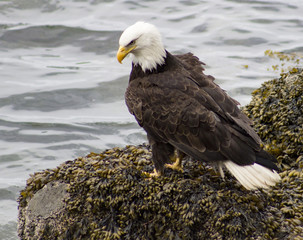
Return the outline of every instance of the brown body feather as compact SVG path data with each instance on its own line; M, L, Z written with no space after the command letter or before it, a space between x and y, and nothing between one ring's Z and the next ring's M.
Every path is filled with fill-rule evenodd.
M212 163L229 160L241 166L250 165L256 162L270 169L277 169L273 162L274 158L260 148L260 139L251 126L251 121L238 108L238 102L230 97L214 82L214 78L203 73L202 62L190 53L182 55L172 55L167 52L165 63L154 70L144 72L139 65L133 66L125 96L129 112L134 115L140 126L144 128L147 133L149 141L152 147L154 165L158 171L163 172L164 165L169 162L169 156L173 154L175 148L196 159Z

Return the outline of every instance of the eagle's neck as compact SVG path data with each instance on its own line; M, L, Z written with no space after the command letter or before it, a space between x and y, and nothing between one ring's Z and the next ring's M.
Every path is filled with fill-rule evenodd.
M152 71L157 68L157 66L164 64L166 56L166 51L162 44L162 43L159 39L152 40L150 40L150 46L146 47L138 47L131 52L132 59L132 63L141 67L144 72L151 71Z
M139 77L145 77L152 74L157 74L162 72L167 71L170 69L175 69L179 62L174 56L167 51L165 49L165 56L162 63L158 64L151 70L144 70L142 66L138 64L132 63L132 70L130 76L130 81Z

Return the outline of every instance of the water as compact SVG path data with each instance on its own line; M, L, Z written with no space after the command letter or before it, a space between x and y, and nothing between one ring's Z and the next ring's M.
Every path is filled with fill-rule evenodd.
M48 168L53 168L65 161L85 155L91 151L98 152L107 148L129 144L136 144L146 141L145 134L137 125L126 109L124 102L124 94L130 69L130 61L125 59L123 65L118 64L115 57L121 31L138 20L145 20L158 26L163 35L164 43L168 50L174 53L192 52L207 64L206 73L215 76L217 82L232 96L244 104L250 102L250 92L262 84L266 80L276 77L278 73L266 70L276 61L264 56L264 51L268 49L290 52L303 52L303 4L301 0L251 1L230 0L180 1L159 1L65 0L0 1L0 186L0 239L17 239L17 198L20 190L24 187L29 174Z

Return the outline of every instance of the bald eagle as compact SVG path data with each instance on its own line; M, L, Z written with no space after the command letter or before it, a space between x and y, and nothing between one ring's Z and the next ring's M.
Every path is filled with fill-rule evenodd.
M154 176L163 174L166 166L181 170L181 161L183 156L187 155L194 159L206 162L219 167L219 172L223 175L222 167L225 166L246 189L268 188L280 180L275 163L276 159L260 147L261 140L251 126L251 120L239 110L237 101L232 98L214 82L214 78L203 73L203 63L191 53L180 55L173 55L164 48L160 33L154 25L144 22L137 22L122 33L119 42L120 47L117 53L117 59L120 63L129 53L132 57L132 69L129 79L129 84L125 94L126 103L130 113L134 115L139 125L145 130L152 149L152 158L155 168ZM170 164L172 159L176 160L174 164Z

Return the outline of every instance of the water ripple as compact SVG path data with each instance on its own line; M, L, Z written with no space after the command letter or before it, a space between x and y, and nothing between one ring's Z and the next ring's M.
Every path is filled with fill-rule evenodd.
M247 0L162 1L158 0L132 1L110 0L70 1L54 0L0 1L0 14L1 18L0 31L0 168L0 239L16 238L17 204L15 200L29 175L35 171L54 167L66 160L114 146L141 143L146 140L144 131L138 127L133 117L129 114L124 102L124 94L131 65L129 59L125 59L122 66L117 62L115 56L118 46L118 39L123 29L138 20L145 20L156 24L163 35L163 41L168 50L173 53L194 52L206 65L206 73L216 77L216 82L232 96L244 104L250 101L250 92L261 85L264 81L280 75L266 70L271 66L277 64L276 60L264 56L264 50L269 49L280 51L303 53L303 6L300 0L281 1Z

